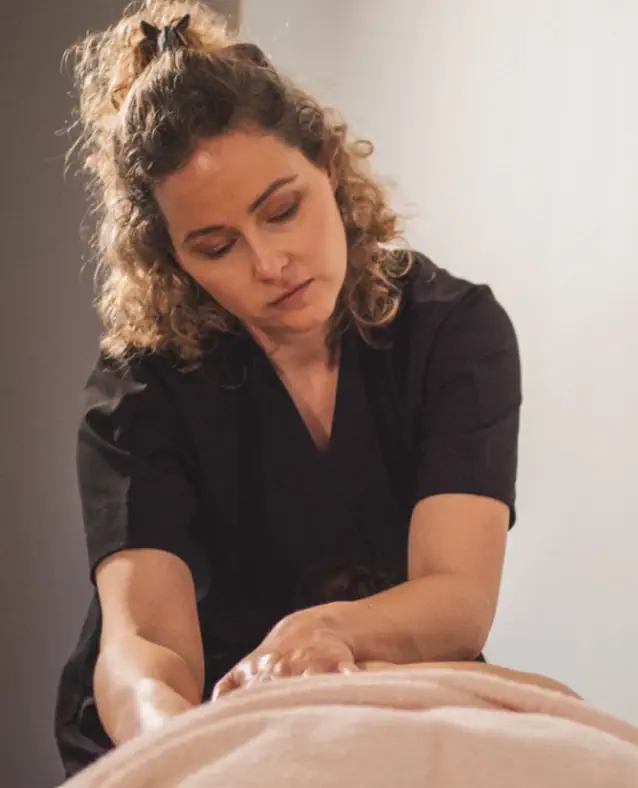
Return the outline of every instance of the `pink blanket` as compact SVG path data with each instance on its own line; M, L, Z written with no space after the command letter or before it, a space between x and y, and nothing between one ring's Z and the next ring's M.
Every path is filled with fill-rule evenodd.
M267 788L343 786L349 788L542 788L638 788L638 729L570 697L479 673L441 669L420 669L284 680L247 689L183 715L162 729L122 746L67 783L64 788L215 788Z

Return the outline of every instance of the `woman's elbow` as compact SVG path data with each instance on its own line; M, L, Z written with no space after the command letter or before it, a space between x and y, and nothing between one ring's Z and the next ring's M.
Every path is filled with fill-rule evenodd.
M455 640L456 652L452 658L461 661L471 661L476 659L481 655L489 637L495 616L496 603L481 591L475 588L468 588L466 592L467 605L462 620L458 621L457 636Z

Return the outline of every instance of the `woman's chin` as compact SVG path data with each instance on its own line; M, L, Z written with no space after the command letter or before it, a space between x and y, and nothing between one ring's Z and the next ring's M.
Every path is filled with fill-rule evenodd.
M338 293L327 292L313 289L304 298L292 304L288 304L282 308L268 308L260 315L260 319L252 324L256 332L274 339L278 337L282 339L286 337L293 339L296 335L300 337L328 331L336 306ZM251 325L244 321L247 326Z
M295 337L301 338L327 332L329 321L325 320L287 320L271 326L268 328L267 333L274 338L278 337L289 342L294 341Z
M320 330L327 330L334 310L334 305L324 304L308 304L302 308L288 311L271 318L269 322L271 331L279 333L304 334L316 332Z

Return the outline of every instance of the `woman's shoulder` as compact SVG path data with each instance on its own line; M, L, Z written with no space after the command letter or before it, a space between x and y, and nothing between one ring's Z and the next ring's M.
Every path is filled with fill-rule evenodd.
M156 351L146 351L129 354L125 359L114 358L102 352L94 363L84 386L80 433L92 442L92 433L118 435L135 434L140 446L144 443L150 445L169 436L180 444L196 446L203 435L217 433L216 447L227 446L222 437L237 423L238 403L244 400L234 396L242 381L241 370L222 369L221 361L213 353L213 364L207 354L197 366L185 364L172 353Z
M121 357L115 357L102 351L98 353L90 374L89 383L102 385L107 388L114 387L134 390L140 387L156 387L177 390L208 383L218 383L223 387L237 377L246 354L242 349L243 345L238 339L223 334L213 340L203 340L200 355L197 359L185 359L169 349L150 350L146 349L134 350Z
M437 307L442 311L452 310L468 296L489 289L486 284L480 284L454 274L447 269L435 263L431 258L416 250L409 251L412 261L408 271L402 279L403 301L406 308L419 311L430 310Z
M160 352L140 351L131 352L119 358L103 351L99 351L90 370L85 386L86 395L102 402L129 399L146 399L149 394L179 385L182 380L179 368L168 354Z
M420 381L427 372L432 373L434 358L443 369L453 364L455 360L463 359L470 365L478 359L506 350L510 355L517 355L518 350L516 333L508 312L494 294L492 287L486 283L478 283L452 273L434 262L424 254L414 250L412 265L402 279L402 299L399 311L382 340L392 351L394 363L402 378Z
M497 322L508 325L509 319L504 307L495 295L492 286L484 282L478 282L459 276L440 266L421 252L411 250L412 264L402 279L402 303L397 319L397 327L400 333L402 327L409 332L436 332L445 324L465 324L468 331L480 330Z

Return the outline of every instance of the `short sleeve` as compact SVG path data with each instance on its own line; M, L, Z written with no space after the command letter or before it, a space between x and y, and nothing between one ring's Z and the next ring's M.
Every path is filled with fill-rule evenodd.
M125 366L116 366L101 358L94 369L85 388L85 410L78 431L77 458L78 483L92 579L101 560L118 551L130 548L153 548L167 551L181 558L193 572L196 552L191 530L197 514L197 501L192 481L189 456L175 408L160 379L143 360L130 362Z
M418 419L416 484L413 503L435 494L460 493L480 495L500 500L510 507L510 528L515 522L515 498L521 394L521 371L517 339L510 319L488 287L474 287L454 305L439 327L431 349Z

